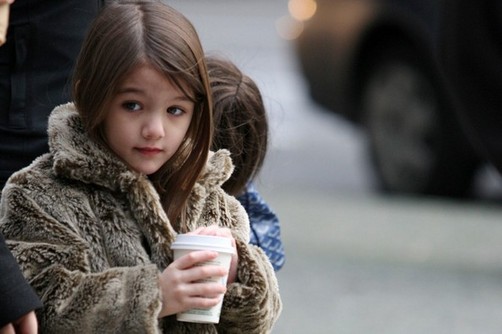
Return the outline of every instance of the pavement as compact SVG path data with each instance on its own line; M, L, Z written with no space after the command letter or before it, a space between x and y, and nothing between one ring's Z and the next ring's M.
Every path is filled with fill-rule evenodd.
M281 218L283 239L287 256L285 265L278 275L284 306L282 315L273 333L399 334L430 333L453 334L502 334L502 209L496 204L465 203L434 199L426 199L381 197L377 195L351 195L290 187L270 189L262 192Z

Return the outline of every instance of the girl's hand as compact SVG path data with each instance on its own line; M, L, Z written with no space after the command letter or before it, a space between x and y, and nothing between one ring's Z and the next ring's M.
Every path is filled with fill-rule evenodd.
M214 260L218 256L218 252L208 251L193 251L172 262L161 274L159 280L162 298L162 307L159 318L185 311L194 308L209 308L215 306L222 298L226 290L226 286L213 282L204 282L204 280L210 277L223 277L228 274L224 267L207 265L203 266L197 266L198 263Z
M10 4L14 3L15 0L0 0L0 4Z
M234 253L231 260L228 279L227 281L227 285L235 282L237 274L238 258L236 243L230 229L217 226L218 225L212 225L205 227L200 227L193 231L187 234L206 235L225 237L231 239L232 245L234 249Z

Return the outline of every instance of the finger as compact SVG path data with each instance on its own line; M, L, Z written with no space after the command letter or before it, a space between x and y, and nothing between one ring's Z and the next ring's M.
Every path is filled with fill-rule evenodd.
M192 231L187 232L186 234L193 234L191 235L195 234L199 234L200 230L204 228L205 227L198 227L198 228Z
M224 227L220 227L216 226L217 227L213 230L212 228L210 231L211 235L231 239L232 243L232 245L235 249L236 245L235 240L233 236L232 231L228 228Z
M9 324L5 326L1 328L0 329L0 334L15 334L14 328L12 324Z
M233 236L231 230L228 228L221 227L215 231L217 236L220 236L229 238L233 238Z
M194 282L189 284L185 287L187 295L191 298L199 297L210 298L219 298L227 291L226 287L219 282L210 282L204 281L202 282Z
M38 326L37 319L35 313L36 312L30 312L30 313L23 317L21 321L17 324L17 334L37 334L38 330Z
M222 300L223 296L224 295L219 295L221 296L205 298L207 297L193 297L188 300L189 308L201 308L203 309L210 308L216 305Z
M222 266L206 265L201 266L196 266L189 269L184 270L181 274L180 281L188 283L201 282L206 282L218 280L218 281L222 278L226 277L228 274L228 270Z
M192 232L193 234L204 235L209 235L214 236L223 237L231 239L231 243L233 248L236 249L236 243L231 230L230 229L225 227L221 227L217 225L209 225L211 226L201 227L198 228Z
M213 232L214 234L215 225L211 225L209 226L204 226L200 227L193 231L195 233L193 234L204 235L214 235Z
M173 264L176 268L180 270L184 270L190 268L199 263L210 261L214 259L218 256L218 252L214 251L193 251L191 252L180 257L180 258L173 262Z
M213 225L208 226L199 228L197 232L197 234L204 235L221 236L226 237L231 236L231 231L227 228L222 227L213 224Z

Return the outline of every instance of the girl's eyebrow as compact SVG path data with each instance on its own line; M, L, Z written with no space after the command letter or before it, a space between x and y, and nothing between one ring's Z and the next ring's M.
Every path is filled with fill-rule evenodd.
M139 88L128 86L130 87L125 86L127 87L121 87L117 92L117 94L132 93L137 93L144 94L144 90L143 90Z
M143 89L130 86L132 87L124 87L119 89L116 95L120 94L135 93L145 95L145 91ZM184 102L194 102L191 98L180 92L178 95L171 97L174 100Z

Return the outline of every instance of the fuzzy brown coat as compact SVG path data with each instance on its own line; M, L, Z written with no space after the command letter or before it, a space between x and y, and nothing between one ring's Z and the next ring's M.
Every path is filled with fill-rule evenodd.
M158 195L147 177L132 171L106 150L89 140L83 131L79 116L72 103L56 107L49 120L49 138L50 152L36 159L31 165L12 176L3 191L0 210L0 228L23 271L43 301L44 307L38 314L42 333L265 333L270 332L282 308L276 277L267 257L260 249L249 244L249 223L245 211L236 199L224 193L220 186L229 176L233 168L227 150L211 154L205 169L190 195L186 223L173 227L162 208ZM199 226L215 224L231 228L238 247L239 263L236 283L229 285L224 300L220 323L216 325L178 322L173 315L160 321L156 318L161 308L158 275L173 259L170 247L177 233L190 231Z

